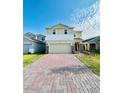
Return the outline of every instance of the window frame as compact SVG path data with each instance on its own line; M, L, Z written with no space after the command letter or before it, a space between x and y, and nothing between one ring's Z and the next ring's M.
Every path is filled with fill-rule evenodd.
M74 34L74 37L76 37L76 34Z
M56 34L56 30L54 28L52 34L55 35Z
M66 28L64 31L64 34L68 34L68 32Z

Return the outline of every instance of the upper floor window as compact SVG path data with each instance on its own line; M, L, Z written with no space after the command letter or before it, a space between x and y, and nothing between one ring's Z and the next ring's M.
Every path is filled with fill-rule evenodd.
M46 40L44 39L46 38L42 37L42 41Z
M67 30L64 30L64 34L68 34Z
M76 34L74 34L74 37L76 37Z
M57 31L53 30L53 34L56 34L56 32Z

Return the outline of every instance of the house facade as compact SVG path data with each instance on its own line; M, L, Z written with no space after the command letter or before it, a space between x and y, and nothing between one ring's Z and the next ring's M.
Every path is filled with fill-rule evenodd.
M75 32L74 27L71 27L60 23L58 24L57 24L51 27L46 28L47 33L46 40L46 53L55 54L61 54L70 53L68 54L74 53L78 53L82 51L82 31L76 31Z
M83 50L86 51L92 51L90 52L95 51L100 51L100 36L96 36L96 37L91 38L83 41Z
M38 35L33 34L30 32L26 33L23 35L23 54L31 53L29 54L36 53L44 53L45 51L45 45L44 38L42 41L42 37L39 36L42 36L38 34L39 37L36 36ZM43 37L44 37L44 36L43 35Z

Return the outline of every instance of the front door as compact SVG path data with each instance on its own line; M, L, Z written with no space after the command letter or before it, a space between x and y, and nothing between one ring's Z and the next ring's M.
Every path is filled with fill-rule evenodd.
M75 51L79 51L80 49L79 48L79 44L80 46L79 42L76 42L75 45Z

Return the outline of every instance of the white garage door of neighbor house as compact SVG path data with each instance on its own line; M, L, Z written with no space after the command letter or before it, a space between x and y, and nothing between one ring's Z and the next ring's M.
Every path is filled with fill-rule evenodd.
M58 43L60 44L50 44L49 51L49 53L56 54L57 53L58 54L71 53L71 45L69 44L62 44Z
M23 44L23 53L28 53L29 51L30 44Z

